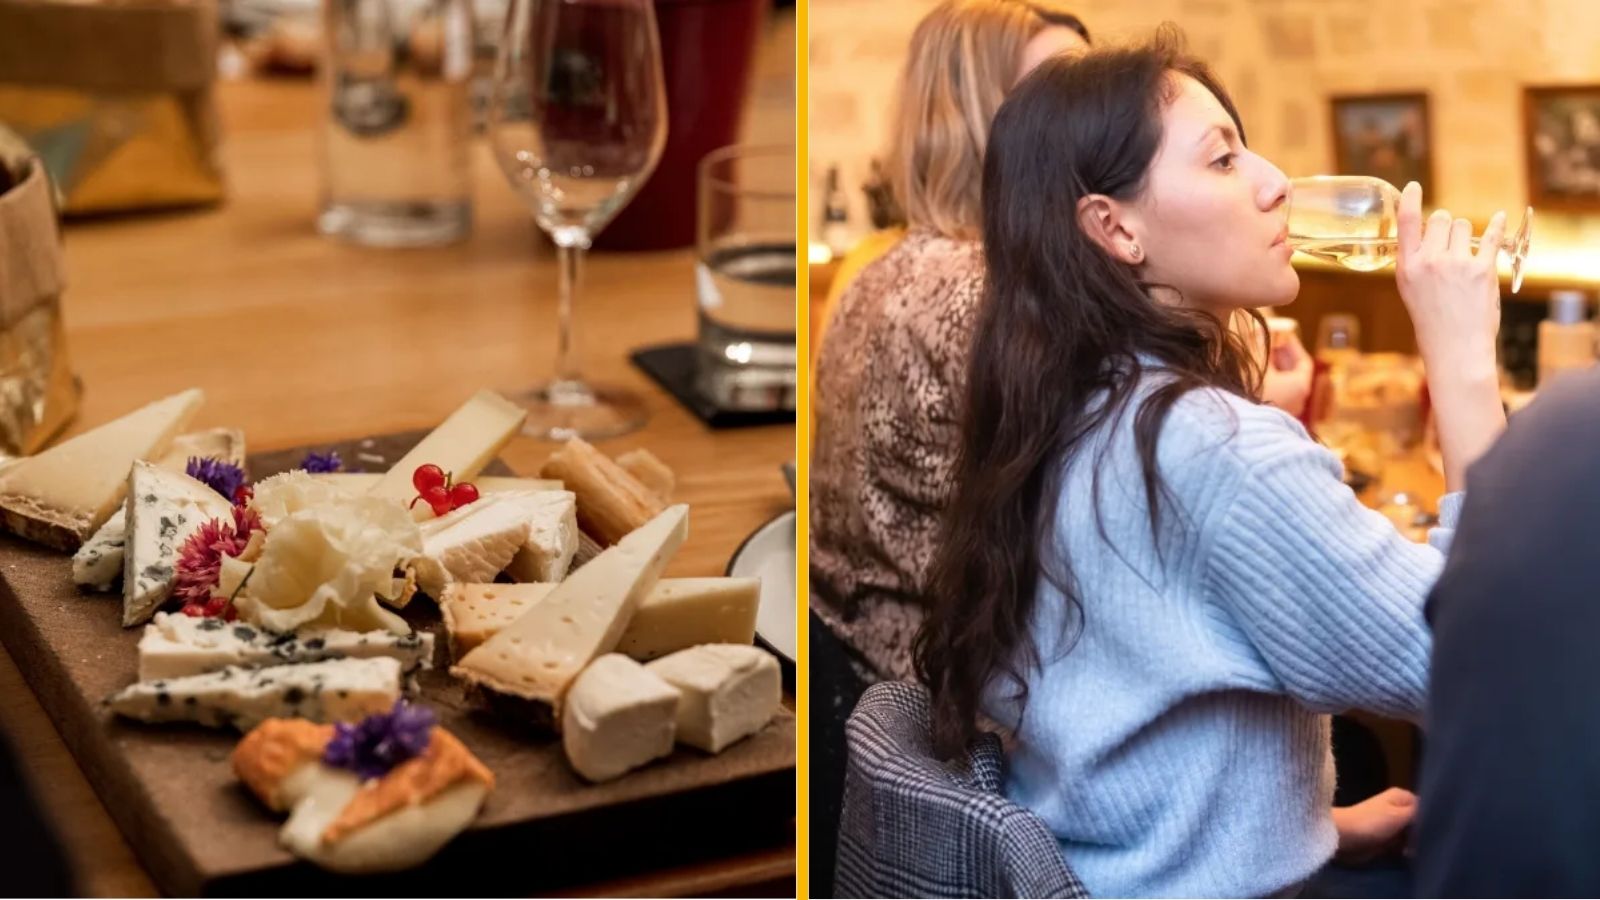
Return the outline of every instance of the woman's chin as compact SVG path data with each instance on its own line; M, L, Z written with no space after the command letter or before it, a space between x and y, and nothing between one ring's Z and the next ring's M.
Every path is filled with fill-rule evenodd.
M1271 280L1268 289L1263 291L1264 301L1256 305L1262 307L1277 307L1290 304L1296 299L1300 286L1300 282L1297 271L1291 266L1285 266L1283 270L1277 273Z

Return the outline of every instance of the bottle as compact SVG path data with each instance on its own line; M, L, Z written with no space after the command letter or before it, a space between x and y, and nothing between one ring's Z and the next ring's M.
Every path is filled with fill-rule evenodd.
M839 185L839 166L835 164L829 166L827 171L821 232L822 242L827 245L835 258L844 256L850 249L848 202Z
M1538 368L1538 386L1542 388L1567 372L1585 369L1596 363L1596 324L1588 319L1587 298L1583 291L1566 290L1552 292L1548 317L1540 323L1537 344Z

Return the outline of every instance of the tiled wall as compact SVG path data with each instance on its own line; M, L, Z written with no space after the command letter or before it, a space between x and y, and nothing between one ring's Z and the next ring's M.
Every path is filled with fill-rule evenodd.
M1522 85L1600 83L1600 0L1078 0L1076 8L1099 43L1138 38L1168 19L1187 31L1191 49L1217 69L1240 107L1253 147L1293 176L1333 171L1328 97L1335 94L1424 91L1430 94L1436 202L1482 222L1497 208L1513 209L1527 197L1522 140ZM840 164L856 223L865 220L859 186L882 142L890 102L912 27L934 0L810 0L810 153L814 204L828 164Z

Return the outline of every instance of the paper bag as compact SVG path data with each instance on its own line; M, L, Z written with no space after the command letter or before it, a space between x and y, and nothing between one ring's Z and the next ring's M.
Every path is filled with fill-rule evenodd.
M42 448L76 414L80 388L70 369L60 307L65 281L52 188L43 165L17 136L0 127L0 450L6 456L30 454Z
M216 68L217 15L210 0L107 0L87 3L58 0L3 0L0 4L0 123L13 128L34 147L62 194L64 214L97 213L211 203L223 197L223 179L216 157L218 138L212 91Z

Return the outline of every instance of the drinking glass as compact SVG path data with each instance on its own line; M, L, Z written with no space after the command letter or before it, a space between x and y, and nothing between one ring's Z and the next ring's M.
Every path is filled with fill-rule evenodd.
M794 410L796 398L796 230L795 157L793 147L732 146L714 151L704 158L699 169L696 270L698 319L696 390L719 409L739 411Z
M1356 271L1373 271L1389 265L1396 258L1398 209L1402 192L1381 179L1369 176L1315 176L1293 179L1288 206L1288 243L1293 249ZM1516 230L1503 243L1500 251L1508 257L1512 271L1512 293L1520 290L1531 239L1533 211L1529 206ZM1475 238L1470 242L1477 248L1480 239Z
M652 0L513 0L499 52L489 110L490 140L499 165L557 247L559 259L559 311L556 371L552 381L516 396L530 411L523 431L532 436L559 439L609 437L635 430L648 418L642 400L628 391L587 381L580 373L573 320L583 256L597 233L630 201L658 163L666 138L667 116L659 41Z
M470 75L469 0L327 0L323 7L326 53L321 75L324 109L320 146L322 161L321 207L317 223L321 232L364 245L391 247L436 245L465 239L471 224L469 102L467 84Z

